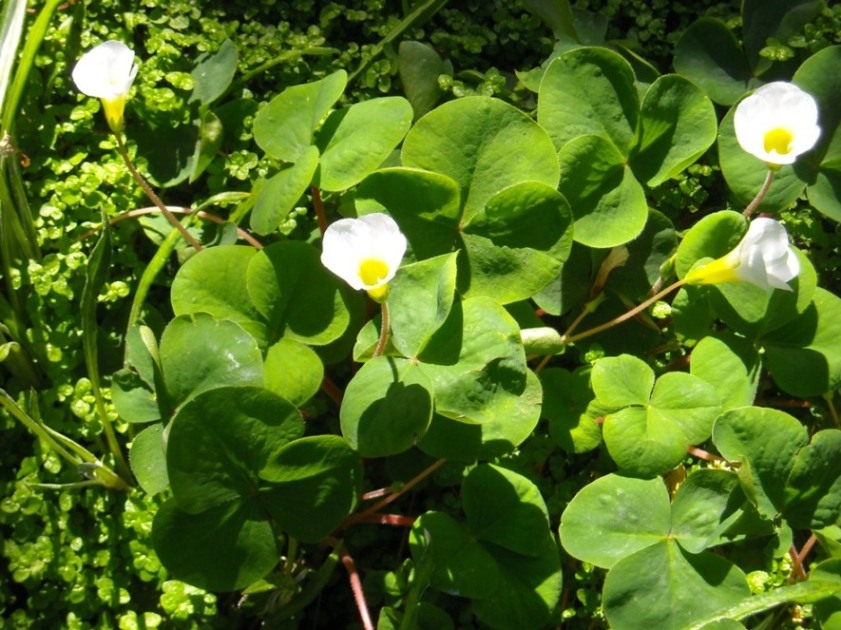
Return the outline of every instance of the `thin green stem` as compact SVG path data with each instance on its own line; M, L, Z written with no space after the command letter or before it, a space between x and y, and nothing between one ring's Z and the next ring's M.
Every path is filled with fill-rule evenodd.
M390 316L387 302L383 302L381 305L381 330L379 339L374 351L373 356L374 357L382 356L385 350L387 343L389 334L390 322Z
M57 442L54 438L42 425L32 418L22 409L17 404L5 390L0 389L0 405L58 454L68 462L77 467L83 462ZM96 460L95 456L88 452L85 458L86 462L92 462ZM84 452L85 450L80 445L76 445Z
M246 85L250 80L275 66L286 63L291 61L295 61L305 55L320 56L326 56L340 53L339 49L324 47L310 47L300 50L292 50L286 51L255 68L244 75L235 83L238 85Z
M123 159L132 176L155 206L157 206L173 226L181 235L197 252L203 249L200 243L190 234L186 228L174 215L156 194L148 183L136 169L129 155L121 133L114 133L117 140L118 151Z
M317 598L325 587L340 561L343 545L342 541L336 541L335 547L333 551L314 574L306 583L299 594L274 615L275 620L280 621L291 618L302 611Z
M834 391L831 391L824 394L823 397L826 402L834 423L837 428L841 429L841 420L839 417L837 409L834 403Z
M588 337L613 327L634 317L646 309L651 305L669 293L685 284L685 280L679 280L657 293L629 311L614 319L576 335L569 336L565 335L562 337L565 343L572 343Z
M757 209L766 196L774 180L776 172L775 168L769 168L769 169L764 182L760 190L755 197L745 209L742 215L746 218L750 218Z
M586 303L581 312L572 323L564 334L563 338L569 338L586 316L594 312L600 304L604 301L605 297L603 293L600 294Z

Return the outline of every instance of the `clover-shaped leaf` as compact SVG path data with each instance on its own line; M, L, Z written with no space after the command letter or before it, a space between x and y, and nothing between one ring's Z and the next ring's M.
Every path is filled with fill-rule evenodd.
M662 473L677 465L685 455L687 446L700 443L709 437L713 422L720 411L720 403L714 388L700 378L684 373L667 373L655 380L653 371L642 361L630 355L603 358L594 365L591 382L598 403L613 410L605 416L603 428L604 440L610 454L622 470L629 474L646 477Z

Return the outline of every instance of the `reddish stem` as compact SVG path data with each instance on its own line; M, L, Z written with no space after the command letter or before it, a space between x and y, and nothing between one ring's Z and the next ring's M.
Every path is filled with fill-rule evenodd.
M375 490L370 491L365 493L361 496L361 500L367 501L380 498L385 496L395 491L392 487L386 487Z
M364 594L361 581L352 557L345 548L341 548L340 554L342 562L348 573L350 584L363 626L364 630L374 630L374 626L371 620Z
M807 577L802 561L796 548L793 543L788 551L793 564L792 573L789 580L793 582L805 580Z
M313 197L313 203L320 231L323 236L327 228L327 222L323 202L321 198L319 189L315 186L311 186L311 193Z
M811 535L804 544L798 555L799 560L802 567L806 558L816 543L817 541L815 534L811 534Z
M337 405L341 405L343 398L343 392L339 388L329 377L325 376L322 381L321 388Z
M197 211L184 207L167 206L168 210L174 214L194 214L200 218L214 223L220 225L226 223L225 219L201 210ZM108 224L112 226L119 222L139 216L158 213L161 209L156 206L137 209L125 212L109 220ZM241 228L237 227L238 236L253 246L258 249L263 249L263 245L250 234ZM79 240L83 240L95 234L101 228L95 228L85 233L79 237Z
M369 514L357 521L360 523L371 523L396 526L411 527L415 521L415 517L393 514Z
M689 454L704 460L712 462L722 462L726 463L728 461L726 459L720 456L706 451L697 447L690 445L687 446L687 451Z
M347 517L337 530L340 531L355 523L363 522L371 515L375 514L404 494L413 487L429 476L446 463L446 459L439 459L421 472L405 484L398 490L386 496L365 510Z

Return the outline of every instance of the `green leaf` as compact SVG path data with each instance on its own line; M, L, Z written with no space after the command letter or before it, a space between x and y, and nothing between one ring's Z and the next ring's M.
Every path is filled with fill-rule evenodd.
M444 94L438 83L438 77L446 72L446 65L433 47L428 44L417 41L404 40L400 42L398 49L398 70L402 87L413 109L415 118L419 118L431 110Z
M671 522L669 495L663 480L659 478L645 480L623 477L616 474L608 474L585 486L575 496L565 509L561 518L560 533L563 546L568 553L580 560L605 568L610 568L623 559L663 541L670 534Z
M341 280L328 271L321 263L319 252L312 246L304 242L287 240L271 244L256 254L249 263L247 273L247 291L255 307L268 322L267 331L269 342L286 337L311 345L324 345L339 338L349 325L350 316L343 292L345 288Z
M712 438L721 455L728 460L741 462L738 474L744 492L764 516L772 519L782 510L785 500L785 484L794 465L797 452L807 441L807 430L796 419L780 411L768 408L745 407L727 411L718 418L713 428Z
M132 441L129 453L129 459L133 475L137 480L141 488L149 495L155 495L165 490L169 484L166 463L164 437L163 439L164 427L163 423L155 423L139 432Z
M147 326L135 324L126 331L125 344L125 363L126 367L137 372L142 381L151 389L155 389L157 384L160 380L160 364L158 342L152 329Z
M278 160L294 163L314 144L314 132L320 125L323 118L338 100L344 91L347 81L347 73L343 70L339 70L320 80L306 84L289 87L271 100L264 108L260 109L254 119L253 130L255 142L268 154Z
M637 125L639 113L639 96L634 84L635 78L631 66L618 54L604 47L582 47L566 52L550 64L540 86L537 111L538 121L551 137L557 151L569 142L585 135L594 135L608 141L623 159L627 157Z
M722 105L732 105L746 92L751 75L751 70L740 44L730 29L719 19L702 17L688 27L676 45L675 51L674 66L677 72L694 82L715 102Z
M405 357L414 357L420 353L433 335L447 319L453 304L456 282L456 253L440 256L401 267L389 286L389 297L388 302L391 321L392 343Z
M613 290L626 296L645 296L653 285L659 280L663 266L673 256L677 246L677 238L674 225L666 216L656 210L650 209L643 232L633 240L623 245L628 250L628 258L624 265L613 269L607 279L608 291Z
M503 304L519 301L530 297L542 289L558 275L564 261L568 258L572 243L572 213L567 202L554 187L538 182L524 182L506 188L490 198L484 207L463 224L463 237L470 270L468 296L488 296Z
M756 338L776 329L793 320L806 311L811 304L817 285L817 274L807 257L801 252L795 250L800 262L800 271L797 277L788 283L792 290L766 290L750 283L741 281L717 284L710 293L710 304L719 317L732 329L750 338Z
M545 0L526 0L524 5L533 13L542 19L552 30L556 38L561 38L562 34L571 39L577 39L577 35L574 23L573 13L568 0L557 1Z
M532 435L539 421L542 398L542 387L538 378L531 370L527 370L524 390L518 395L498 396L497 400L488 410L494 414L489 422L481 424L481 445L478 455L479 459L492 459L510 453Z
M267 350L264 366L265 388L281 396L297 406L301 406L308 401L319 391L324 375L324 365L316 353L309 347L293 339L282 338Z
M812 397L834 390L841 382L841 299L822 288L818 288L811 303L800 315L763 337L761 342L765 350L767 363L775 381L783 390L795 396Z
M251 228L259 234L264 235L269 234L276 230L283 222L310 185L316 173L319 163L319 152L316 147L312 146L303 150L295 164L278 172L265 182L256 195L250 219Z
M819 51L807 59L798 69L793 78L795 83L814 97L818 105L821 134L814 149L798 159L796 167L801 169L809 182L807 193L810 203L820 212L836 221L841 221L841 144L841 118L835 105L841 98L841 81L833 70L841 60L841 46L829 46Z
M340 411L341 432L352 447L365 457L379 457L396 454L408 449L425 433L432 416L432 385L424 373L412 362L405 359L381 356L368 361L354 376L347 386Z
M161 413L156 400L155 393L139 376L136 372L128 369L122 369L112 374L111 389L111 398L118 415L123 421L131 423L141 423L150 422L161 419Z
M784 518L792 527L806 529L819 529L835 524L841 515L841 431L834 429L825 429L814 434L809 445L804 447L799 451L785 488Z
M166 460L172 491L180 509L191 514L197 514L226 502L255 501L260 487L258 474L281 447L303 435L303 422L297 409L286 400L261 388L249 387L226 387L205 392L195 397L181 408L172 421L167 441Z
M220 46L218 51L211 55L203 57L191 73L194 83L193 91L188 102L198 101L202 105L208 105L220 98L228 89L233 79L237 68L238 52L236 47L230 39L225 39Z
M717 543L719 538L742 514L740 508L745 501L744 495L740 488L737 475L729 471L710 469L702 469L694 471L679 488L672 505L671 524L671 536L677 540L682 548L691 553L699 553Z
M327 191L343 191L356 184L382 164L403 138L411 125L413 113L410 103L401 97L383 97L357 103L345 109L335 111L327 119L317 135L316 141L321 153L319 183L321 189Z
M256 342L244 329L234 322L226 320L218 320L205 313L196 313L177 317L169 323L162 335L160 346L161 365L169 404L174 408L203 392L216 388L234 386L263 386L263 363L261 354ZM163 392L157 391L159 404L163 404Z
M178 271L173 281L170 296L173 310L176 316L187 315L203 312L208 313L219 319L231 320L239 324L255 338L262 347L266 342L265 323L248 296L245 279L248 266L257 251L253 247L234 245L205 248L191 257Z
M545 131L521 111L503 101L483 96L472 96L445 103L430 112L418 121L405 138L402 151L403 166L432 171L452 178L459 187L464 220L469 221L497 193L510 186L525 181L541 182L553 188L557 186L559 172L556 151Z
M686 232L681 241L675 257L675 269L679 278L683 278L694 265L705 258L719 258L733 249L739 242L747 230L747 222L741 214L733 211L719 211L703 217Z
M605 357L596 362L593 368L591 376L593 391L601 404L613 408L619 408L631 405L643 406L648 404L655 381L654 371L643 361L631 355L622 355L618 357Z
M549 535L541 538L543 548L537 556L524 556L499 547L490 548L499 569L499 579L497 589L488 597L474 600L473 605L477 618L490 627L502 630L515 630L544 627L551 622L562 590L562 576L559 552L556 543Z
M538 557L546 548L542 543L549 528L548 512L537 487L521 475L497 466L488 464L477 466L467 475L462 485L462 501L469 529L478 540L496 545L523 555Z
M459 247L459 230L458 225L461 214L459 185L451 177L432 172L406 168L387 168L372 173L358 186L355 197L355 203L359 215L385 211L395 218L408 241L416 259L420 260L452 252Z
M635 476L648 477L666 472L678 464L686 455L686 446L701 443L709 437L713 423L720 410L718 399L715 389L700 378L685 373L670 372L657 379L650 400L643 406L625 407L606 416L603 425L604 440L611 457L623 471Z
M699 88L688 80L677 75L666 75L657 79L646 92L642 105L636 141L631 154L631 166L636 176L650 187L655 187L676 176L700 157L715 141L717 133L717 118L712 102Z
M582 135L564 144L559 153L561 168L560 191L575 210L574 238L578 242L591 247L606 248L629 242L642 233L648 214L648 208L644 192L627 163L627 158L606 137L597 135Z
M223 503L199 514L190 514L182 511L174 500L170 499L158 509L153 522L152 539L155 550L164 565L176 578L198 587L214 591L231 591L243 588L265 576L277 564L278 552L271 525L263 518L254 504L235 501Z
M482 443L482 425L469 424L448 418L434 412L429 427L423 437L419 441L417 446L423 452L433 457L460 462L471 463L478 459Z
M828 603L835 599L839 589L839 571L838 560L832 559L821 563L813 569L807 581L784 585L770 591L742 599L742 601L727 607L705 617L688 626L686 630L705 630L714 626L705 625L723 619L734 619L741 620L766 611L785 603L796 603L801 604L826 601ZM820 618L819 606L816 605L816 612ZM832 627L825 624L824 628Z
M750 595L743 572L728 560L706 551L696 555L685 552L674 540L663 540L619 561L606 576L602 597L605 614L612 628L619 630L647 627L665 630L684 630L690 623L724 607L733 605Z
M198 125L198 137L192 159L192 169L189 179L190 184L195 182L218 154L224 140L224 131L222 122L216 114L210 111L206 111L202 115Z
M481 621L492 628L511 629L526 627L541 627L548 622L560 595L561 583L560 560L556 543L550 533L546 507L536 486L521 475L499 467L485 464L475 467L464 480L464 507L467 518L467 531L449 516L437 513L426 513L413 530L413 553L417 559L429 548L434 562L433 585L447 591L474 598L474 608Z
M420 368L432 380L436 412L459 421L482 424L496 420L510 412L518 397L526 391L527 373L524 353L517 324L503 308L488 298L471 298L455 305L448 320L422 354ZM539 398L536 408L532 410L532 416L539 416Z
M542 416L549 421L549 433L556 444L566 451L572 453L581 453L590 451L598 447L602 442L601 429L588 412L593 395L589 385L590 379L590 368L582 367L572 372L559 368L544 369L540 374L543 392Z
M333 435L320 435L297 439L283 446L273 454L259 473L259 478L278 485L262 492L260 498L266 510L277 522L283 531L304 542L318 542L332 532L355 507L361 484L362 470L360 458L341 437Z
M428 512L420 517L413 526L410 544L415 558L421 558L425 552L431 555L435 568L432 575L431 585L438 590L466 597L477 598L488 597L496 590L499 578L499 571L495 559L464 525L446 514L439 512Z
M709 336L702 338L691 353L690 372L713 386L718 395L722 410L751 405L755 398L759 380L761 363L759 354L754 346L742 338L734 335L726 335L719 337Z
M802 27L813 19L820 10L821 2L814 0L778 0L770 4L762 0L744 0L742 8L743 36L746 53L755 75L765 70L765 60L761 58L760 51L767 46L768 39L773 38L783 41L800 32Z

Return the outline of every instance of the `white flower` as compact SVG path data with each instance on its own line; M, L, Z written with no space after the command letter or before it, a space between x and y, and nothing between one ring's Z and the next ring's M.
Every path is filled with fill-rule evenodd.
M793 84L781 81L766 84L741 101L737 106L734 117L734 124L737 140L744 150L772 166L792 164L799 155L809 150L816 144L821 132L818 122L818 107L814 98Z
M365 289L374 300L383 301L387 292L387 284L394 276L406 251L407 241L394 220L388 215L381 213L373 213L357 218L340 219L329 226L323 235L321 262L332 272L343 279L355 290Z
M686 284L710 284L735 281L746 281L766 289L776 288L791 291L787 282L799 275L800 265L797 256L790 248L786 230L778 221L768 218L760 217L751 222L747 233L736 247L723 257L690 271L685 278Z
M128 94L137 72L138 68L134 61L135 53L123 43L111 40L98 45L83 55L76 64L72 72L72 78L77 87L83 94L101 99L109 125L116 133L124 128L123 113Z

